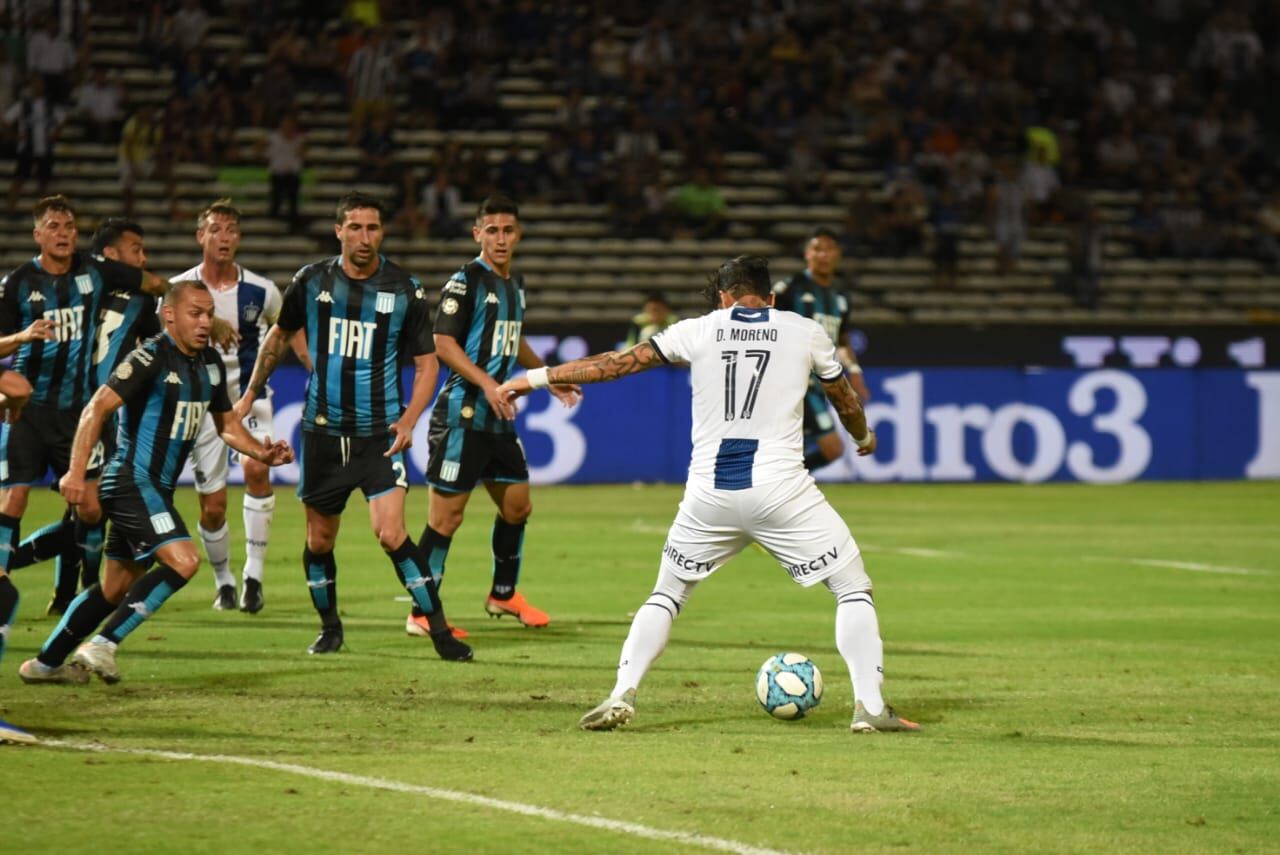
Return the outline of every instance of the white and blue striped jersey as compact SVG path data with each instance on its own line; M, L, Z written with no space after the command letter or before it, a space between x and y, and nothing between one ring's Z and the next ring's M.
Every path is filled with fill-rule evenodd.
M655 335L649 342L665 361L690 363L692 376L692 452L688 484L723 490L740 490L804 474L802 443L803 400L811 373L828 382L843 375L831 338L819 323L789 311L737 306L679 322Z
M215 303L214 315L228 323L240 334L240 344L234 349L228 350L218 347L217 351L224 363L228 394L234 402L242 393L241 377L250 378L263 339L277 319L281 310L282 298L279 290L272 281L237 265L238 283L227 289L209 288ZM198 265L172 278L172 282L202 280L201 271L203 265Z

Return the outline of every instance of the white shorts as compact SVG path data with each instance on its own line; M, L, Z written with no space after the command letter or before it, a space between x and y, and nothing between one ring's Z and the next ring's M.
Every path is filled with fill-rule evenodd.
M197 492L205 496L226 488L230 454L236 453L228 447L219 434L210 415L206 415L202 423L191 454ZM250 414L244 421L245 427L254 438L263 442L271 442L273 413L270 398L254 401Z
M683 581L696 582L705 579L754 541L766 549L798 584L806 587L820 582L857 559L860 552L847 526L807 473L802 476L733 492L692 485L688 486L663 548L662 567Z

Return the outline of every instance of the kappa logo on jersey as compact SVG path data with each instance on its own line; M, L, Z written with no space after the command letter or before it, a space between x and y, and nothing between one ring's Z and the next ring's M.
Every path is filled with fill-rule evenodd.
M369 360L377 326L376 322L365 322L331 317L327 352L331 355Z
M172 384L181 385L181 380L178 374L174 371L170 371L165 378L165 383Z
M54 323L54 336L56 341L61 342L75 341L81 338L83 328L82 323L84 306L74 306L43 311L42 317Z
M383 292L379 292L376 297L375 308L376 312L382 314L390 314L394 311L396 299L394 293Z
M45 302L45 297L41 292L37 291L33 291L28 298L28 303Z
M200 425L206 412L208 403L199 401L177 401L170 435L170 439L181 440L194 440L199 432Z
M172 516L167 512L161 512L150 517L150 522L155 533L160 534L164 534L172 531L176 529Z
M495 293L490 292L487 296L485 300L486 304L499 304L499 299Z
M321 291L316 298L316 303L327 303L332 304L333 302L332 296L326 291Z
M94 290L94 285L91 276L87 274L83 274L75 277L75 283L79 292L84 295L92 294Z

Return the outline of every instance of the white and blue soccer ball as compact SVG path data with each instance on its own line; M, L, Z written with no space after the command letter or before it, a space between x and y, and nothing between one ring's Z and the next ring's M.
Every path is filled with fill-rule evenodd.
M770 715L783 720L799 719L819 704L824 688L822 676L816 664L802 654L791 652L782 652L770 657L760 668L756 680L756 695L761 705Z

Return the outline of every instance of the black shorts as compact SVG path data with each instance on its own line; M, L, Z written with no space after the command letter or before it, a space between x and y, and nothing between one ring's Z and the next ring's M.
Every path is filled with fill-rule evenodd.
M397 488L408 490L406 460L403 451L392 457L384 457L392 441L388 435L372 437L341 437L303 430L300 466L301 475L296 494L305 504L326 516L336 516L341 514L352 491L359 488L368 501Z
M515 433L491 433L456 427L439 428L433 425L429 435L429 458L426 479L431 486L445 492L471 492L479 482L525 483L529 477L527 462L522 445Z
M18 423L0 426L0 487L30 485L42 480L51 466L58 479L67 472L71 451L80 413L79 409L59 410L40 404L29 404L23 410ZM87 480L96 480L102 468L104 448L100 441L91 453L86 473Z
M831 414L827 398L820 384L812 378L804 399L803 426L803 437L806 448L811 440L827 435L836 431L835 419Z
M150 564L157 549L171 542L191 539L185 523L174 506L172 492L150 484L117 483L110 491L102 493L101 500L104 514L109 523L105 552L109 559L146 564Z

